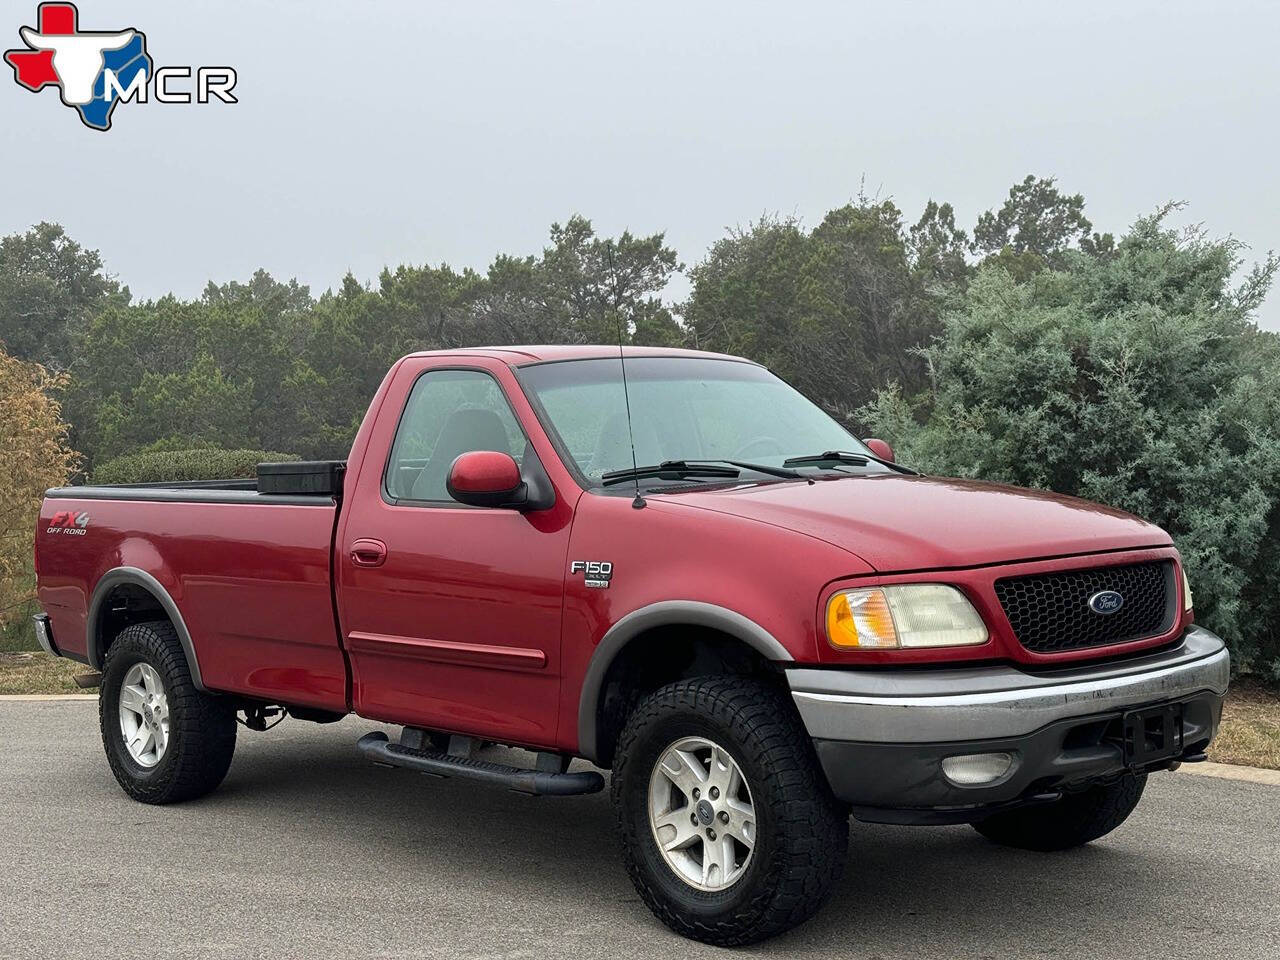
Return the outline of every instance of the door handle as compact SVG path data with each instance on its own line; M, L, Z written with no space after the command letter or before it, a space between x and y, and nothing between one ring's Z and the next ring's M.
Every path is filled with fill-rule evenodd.
M356 539L352 544L349 556L354 565L364 567L379 567L385 562L387 555L386 544L379 540L368 538Z

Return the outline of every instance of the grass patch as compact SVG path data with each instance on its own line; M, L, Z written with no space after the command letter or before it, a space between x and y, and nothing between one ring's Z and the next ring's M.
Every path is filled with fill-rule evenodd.
M40 650L35 635L32 617L39 612L40 606L34 595L34 576L29 574L24 578L18 581L19 587L11 592L19 597L28 597L16 604L11 610L5 611L3 620L0 624L0 652Z
M90 668L77 662L62 658L55 658L39 651L35 652L0 652L0 695L35 694L92 693L96 691L82 689L75 684L73 678L77 675L92 672Z
M1243 677L1234 682L1224 709L1220 730L1209 751L1209 760L1217 762L1280 769L1280 696L1252 680Z

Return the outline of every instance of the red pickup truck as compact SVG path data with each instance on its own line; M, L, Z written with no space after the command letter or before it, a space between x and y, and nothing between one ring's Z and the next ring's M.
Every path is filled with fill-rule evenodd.
M969 823L994 842L1049 852L1089 842L1119 826L1137 805L1149 773L1202 758L1218 724L1230 668L1222 641L1193 622L1192 595L1169 535L1131 515L1069 497L967 480L926 477L898 464L882 440L861 441L765 368L740 358L687 351L564 346L486 348L414 354L395 363L375 395L346 462L262 464L257 480L51 489L37 528L38 634L46 649L101 671L100 726L109 765L127 794L149 804L191 799L215 788L229 769L239 722L258 730L285 716L324 723L351 714L404 727L397 740L371 732L357 746L374 762L551 796L602 790L605 778L575 757L609 770L623 859L643 900L675 931L719 945L750 943L793 926L815 912L844 868L850 818L897 823ZM522 767L486 742L524 747L536 756Z

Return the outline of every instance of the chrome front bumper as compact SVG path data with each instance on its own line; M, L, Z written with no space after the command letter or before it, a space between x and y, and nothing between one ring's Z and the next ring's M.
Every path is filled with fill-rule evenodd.
M1222 640L1208 630L1192 626L1177 647L1141 657L1097 665L1031 672L1008 666L947 669L834 670L794 669L786 672L792 695L810 736L819 740L904 744L997 739L1025 736L1054 722L1178 699L1202 692L1225 696L1230 674L1229 655Z

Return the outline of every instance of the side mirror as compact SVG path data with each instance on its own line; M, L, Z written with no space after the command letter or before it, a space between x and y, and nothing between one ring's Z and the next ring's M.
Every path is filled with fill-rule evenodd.
M864 445L877 457L890 463L895 462L894 452L891 446L883 440L876 438L863 439Z
M473 451L461 454L452 463L446 482L446 490L454 500L470 506L524 509L528 502L528 486L522 478L518 464L509 454L495 451Z

